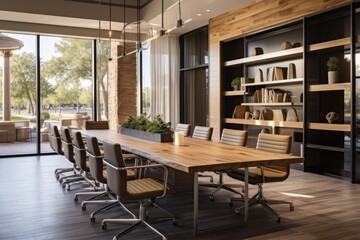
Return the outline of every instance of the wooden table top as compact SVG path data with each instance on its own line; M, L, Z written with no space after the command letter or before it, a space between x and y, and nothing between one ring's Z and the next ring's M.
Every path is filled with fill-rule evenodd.
M248 167L264 165L269 165L274 162L291 163L299 163L303 162L303 158L298 156L293 156L285 154L280 154L267 152L245 147L234 146L210 141L206 141L189 138L185 138L185 142L186 146L175 146L172 142L168 143L160 143L141 139L121 134L111 130L87 130L81 132L85 135L97 137L99 141L106 140L112 141L120 144L123 150L127 151L160 163L172 168L185 172L190 173L215 170L220 170L233 169L241 167Z

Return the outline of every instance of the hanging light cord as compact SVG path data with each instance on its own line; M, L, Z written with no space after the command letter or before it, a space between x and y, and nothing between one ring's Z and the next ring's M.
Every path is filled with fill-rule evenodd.
M136 47L139 52L141 49L141 43L140 28L140 0L137 0L137 45Z
M111 53L112 41L112 29L111 25L112 19L112 0L110 0L109 3L109 46L110 50L109 52L110 56L109 57L109 61L112 61Z
M126 17L126 9L125 11L126 0L124 0L123 5L123 25L124 23L123 32L123 56L127 55L126 54L126 50L125 46L126 40L125 41L126 37L125 25Z

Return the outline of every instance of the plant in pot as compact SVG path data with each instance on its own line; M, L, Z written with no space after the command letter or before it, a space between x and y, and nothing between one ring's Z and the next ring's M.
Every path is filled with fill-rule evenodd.
M234 78L231 82L231 86L235 92L236 91L239 90L240 86L240 77L238 77Z
M338 65L339 61L338 58L334 57L330 57L327 62L328 72L328 82L329 84L333 84L338 82Z

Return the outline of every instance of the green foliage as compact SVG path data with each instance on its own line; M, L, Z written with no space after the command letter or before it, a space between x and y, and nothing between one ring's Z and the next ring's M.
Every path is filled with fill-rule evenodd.
M234 78L231 82L231 85L233 88L239 86L240 82L240 77L238 77Z
M44 111L40 113L42 114L40 115L44 116L44 119L50 119L50 114L48 112Z
M164 122L161 115L158 115L151 121L149 116L145 113L137 117L135 117L129 116L127 120L122 125L122 127L127 128L139 130L154 133L173 133L173 131L171 127L171 122Z
M329 71L337 71L338 69L338 63L339 61L337 57L330 57L327 62L328 70Z

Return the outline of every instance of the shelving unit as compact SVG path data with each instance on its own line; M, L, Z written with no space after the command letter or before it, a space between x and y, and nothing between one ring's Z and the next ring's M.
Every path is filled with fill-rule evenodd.
M303 91L303 58L304 48L302 43L303 39L303 22L299 21L290 24L254 34L245 36L241 36L237 39L233 39L222 43L223 75L222 83L223 95L223 113L222 128L228 128L245 129L249 131L249 139L255 144L257 135L264 127L269 129L273 133L281 133L293 135L296 132L302 132L303 128L303 124L302 120L303 104L300 100L300 96ZM266 108L271 109L284 109L288 110L292 108L296 109L300 122L273 121L255 120L235 119L231 118L234 109L236 105L248 106L251 113L257 110L261 111ZM286 102L262 103L254 102L254 92L263 88L270 89L276 89L276 93L282 92L290 94L291 98L291 102ZM281 67L283 77L288 78L287 71L282 70L288 68L291 62L294 67L293 78L279 80L267 74L270 68ZM236 77L253 78L256 82L242 84L243 91L229 91L231 80ZM281 50L281 46L286 40L293 43L298 42L302 46ZM300 143L294 141L292 154L300 155ZM262 47L264 54L252 56L251 50L257 47ZM263 81L259 82L260 78L256 77L256 72L262 72ZM244 50L241 52L234 52L235 48ZM248 146L252 146L252 144L248 142Z
M350 107L354 104L353 93L353 81L356 80L352 78L351 67L352 61L351 52L356 50L352 48L352 42L358 39L352 39L350 27L356 24L351 22L356 11L349 5L338 9L307 18L305 22L305 60L306 64L305 69L305 105L304 114L305 112L304 147L305 157L304 170L307 171L349 177L354 181L351 166L354 162L354 154L352 132L354 120L352 111ZM336 57L339 61L338 65L339 83L328 84L327 62L330 57ZM339 115L339 119L335 123L329 124L326 119L326 115L330 112L335 112ZM322 31L327 28L329 31Z

